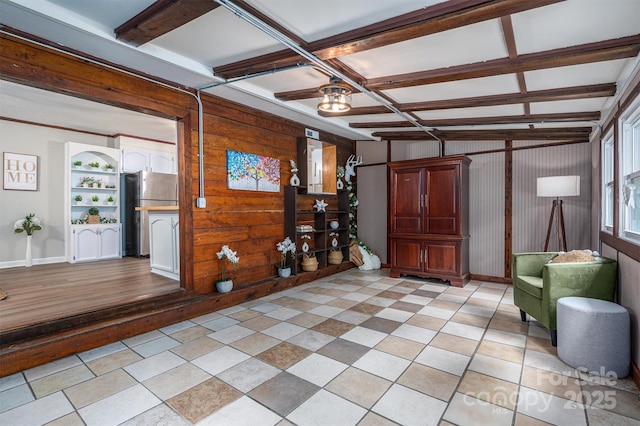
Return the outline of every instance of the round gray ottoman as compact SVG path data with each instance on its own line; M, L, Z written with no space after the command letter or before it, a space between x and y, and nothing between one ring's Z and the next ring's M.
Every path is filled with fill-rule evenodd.
M559 299L557 303L557 350L559 358L568 365L590 373L611 377L614 373L616 378L623 378L629 374L630 364L630 321L628 311L623 307L615 303L603 300L580 297L565 297Z

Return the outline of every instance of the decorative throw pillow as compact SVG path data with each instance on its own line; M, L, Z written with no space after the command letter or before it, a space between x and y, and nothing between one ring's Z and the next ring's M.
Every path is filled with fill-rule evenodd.
M598 253L590 250L575 250L568 252L559 254L548 263L564 263L585 262L589 262L597 260Z

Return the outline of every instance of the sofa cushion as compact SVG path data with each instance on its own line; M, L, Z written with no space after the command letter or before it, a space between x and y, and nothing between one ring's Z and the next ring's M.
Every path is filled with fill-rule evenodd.
M518 276L517 279L519 281L518 285L519 289L539 299L542 299L543 278L534 276Z

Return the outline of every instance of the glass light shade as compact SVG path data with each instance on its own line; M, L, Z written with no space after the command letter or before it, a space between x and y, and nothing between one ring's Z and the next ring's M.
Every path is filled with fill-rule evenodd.
M332 83L321 86L319 90L322 95L317 106L318 111L339 113L349 111L351 108L351 88L346 84L332 81Z
M549 177L543 177L537 178L537 197L555 197L578 196L580 195L580 176L551 176Z

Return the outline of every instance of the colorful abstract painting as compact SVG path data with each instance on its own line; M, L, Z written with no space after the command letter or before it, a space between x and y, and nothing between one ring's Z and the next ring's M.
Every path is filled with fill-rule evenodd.
M227 153L227 165L228 187L230 189L273 192L280 192L280 161L275 158L228 150Z

